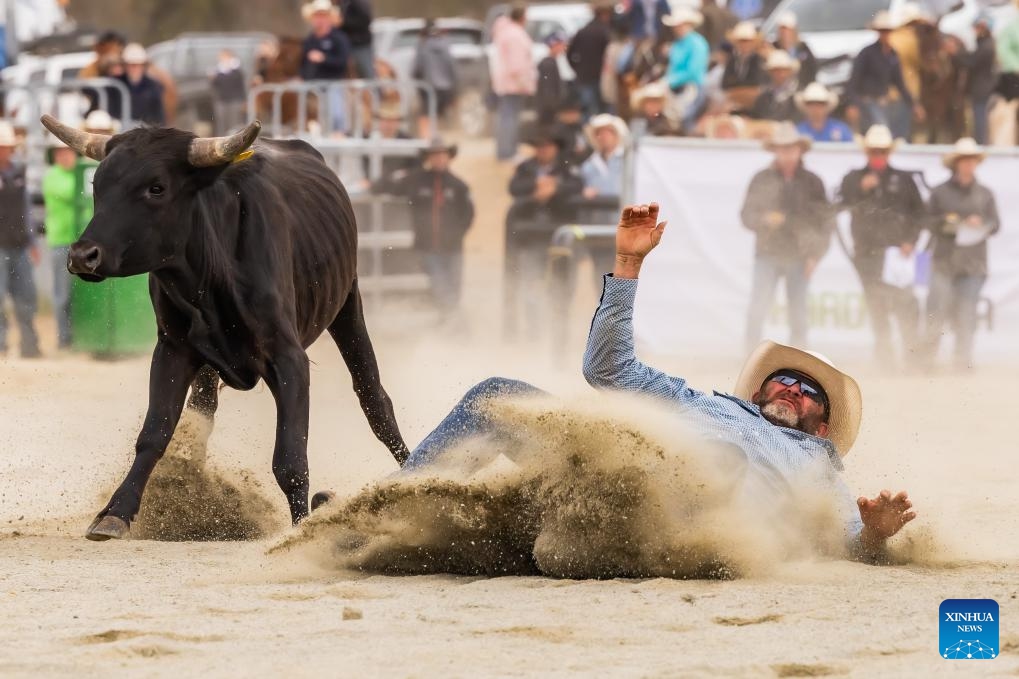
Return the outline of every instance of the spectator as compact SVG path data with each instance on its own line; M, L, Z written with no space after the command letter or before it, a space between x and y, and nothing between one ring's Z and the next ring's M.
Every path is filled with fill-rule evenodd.
M760 94L762 86L768 81L764 59L758 51L758 32L752 23L744 21L736 25L729 37L733 50L725 66L721 82L721 87L730 103L733 113L738 114L747 114Z
M217 135L227 135L243 126L246 122L247 81L239 60L231 50L222 50L218 56L217 67L210 76L210 82L213 98L215 130Z
M505 316L504 331L508 337L516 337L519 317L523 315L527 322L527 335L531 338L539 337L543 324L542 311L546 306L543 282L548 248L551 237L557 227L573 221L576 213L576 203L582 192L583 186L579 167L565 161L561 154L562 139L552 130L539 127L530 140L535 155L517 166L509 186L513 202L507 216L506 237ZM522 303L523 309L518 309L518 302Z
M611 39L606 50L600 80L600 91L605 110L625 118L630 117L629 104L629 94L624 76L628 70L633 56L634 47L629 34L629 23L623 20L622 15L613 15L611 26Z
M550 125L555 122L556 114L565 98L567 89L567 83L563 78L560 64L562 56L566 53L567 41L565 34L559 30L549 35L545 40L550 53L538 63L538 77L535 98L535 104L538 125Z
M628 70L624 78L630 88L634 90L647 84L658 81L664 78L668 68L669 58L673 40L669 39L664 39L656 41L645 40L635 44Z
M798 31L798 21L795 13L787 11L781 14L777 22L778 36L774 44L775 48L785 51L798 62L798 74L797 87L801 90L811 83L815 81L817 73L817 61L808 45L800 39Z
M831 113L838 107L838 97L823 85L814 81L795 97L796 104L803 116L803 120L797 125L797 131L801 134L809 137L816 142L850 142L853 138L853 133L850 127L841 120L831 117Z
M795 103L795 98L797 86L796 73L800 63L783 50L773 50L768 56L765 67L770 79L770 83L757 98L749 114L750 118L761 120L786 121L798 122L800 115Z
M716 0L703 0L701 11L704 21L698 30L706 39L712 54L716 54L721 50L727 34L739 23L739 18L727 8L718 4Z
M1016 17L1002 28L996 37L998 63L1000 71L996 91L1005 100L999 104L994 114L995 124L991 134L994 144L1012 146L1019 142L1017 131L1017 112L1019 112L1019 17Z
M24 167L13 162L12 158L17 142L13 127L7 121L0 121L0 359L7 354L7 320L4 303L9 295L13 304L13 311L20 330L20 354L22 358L36 358L40 356L37 334L34 325L37 301L32 269L38 254L32 242Z
M672 105L682 123L682 130L687 131L693 129L702 104L705 99L704 86L708 65L710 52L706 39L694 30L702 23L703 18L700 12L682 6L663 19L666 25L672 27L676 38L670 51L666 82L673 95Z
M979 298L988 273L986 240L998 231L1000 224L995 198L989 189L977 182L975 171L986 155L973 138L963 138L957 142L953 151L944 157L944 163L953 173L951 179L932 190L929 202L929 228L933 238L933 264L927 307L927 322L924 360L931 363L935 359L945 323L950 320L955 337L954 364L957 369L963 370L971 368Z
M76 210L79 187L75 170L78 158L76 152L55 138L50 143L47 160L50 165L43 178L42 193L45 205L45 230L53 271L53 309L57 323L58 349L70 349L72 342L70 303L71 276L67 269L69 246L77 239L76 226Z
M741 214L743 225L756 234L756 243L751 298L747 320L746 345L752 349L761 338L765 319L770 311L778 281L784 278L788 305L788 316L791 332L791 344L803 347L807 341L807 287L814 270L828 248L834 221L822 180L804 167L802 156L812 146L809 138L800 135L791 123L782 123L764 147L775 154L773 165L756 174L750 183Z
M381 140L408 140L413 138L403 128L405 114L398 103L383 102L374 113L373 128L368 136L372 141ZM400 155L383 155L380 160L379 175L377 179L385 180L401 176L418 166L414 158ZM362 157L362 170L365 177L372 178L371 158L367 155ZM360 188L364 190L370 187L371 183L369 179L365 179Z
M78 78L85 79L104 77L117 78L123 75L123 51L127 44L125 37L114 31L107 31L99 36L94 47L97 59L79 71ZM174 125L178 99L176 83L170 73L149 62L146 71L147 75L162 85L163 108L167 125ZM115 118L120 119L122 107L118 91L107 88L108 111ZM90 101L90 112L98 109L101 102L93 90L85 89L83 92ZM109 109L111 104L116 107L115 112Z
M890 42L891 34L896 27L889 12L883 10L878 12L869 27L878 33L878 40L861 51L854 60L851 75L847 87L848 105L847 115L851 124L857 124L864 133L872 124L882 124L889 127L895 137L910 139L911 116L915 115L921 121L925 112L914 100L904 82L899 57Z
M120 128L116 121L105 111L98 110L92 112L87 115L83 123L83 127L84 131L92 133L111 135L116 134Z
M706 116L702 122L704 123L704 137L711 139L742 139L748 137L748 132L746 123L742 117L725 114L717 115Z
M594 16L590 22L578 31L571 41L567 50L568 59L576 75L575 86L580 97L583 108L583 118L585 122L593 116L602 113L604 109L604 103L601 96L601 79L605 60L605 56L611 37L610 24L613 12L612 6L598 2L594 4Z
M463 240L473 221L475 212L468 186L451 172L450 165L457 152L457 148L435 137L428 148L423 151L423 163L419 167L396 178L386 178L374 185L373 190L403 197L408 200L411 210L414 233L414 248L420 253L431 284L432 295L444 321L456 321L461 296L463 263Z
M457 94L458 78L449 40L438 28L433 19L428 19L425 24L415 58L413 73L414 78L430 84L434 88L436 96L436 113L439 120L444 118L449 108L455 101ZM426 139L432 136L432 131L428 128L427 117L429 97L422 91L421 96L421 117L419 123L419 136Z
M561 106L556 118L556 123L551 129L560 141L561 159L566 164L579 170L580 166L588 157L592 151L584 131L584 125L582 117L582 106L578 94L571 88Z
M350 39L338 27L342 20L342 16L337 8L328 0L313 0L302 7L302 16L311 27L311 31L302 44L300 75L304 81L329 81L338 82L347 78L351 53ZM329 118L333 131L343 133L346 129L347 120L343 88L334 86L329 89L328 100Z
M585 130L594 151L581 167L581 173L584 183L583 196L589 200L597 198L615 199L617 204L622 193L624 164L625 142L628 132L626 123L621 119L608 113L593 117ZM614 204L614 211L618 209L618 205Z
M906 2L900 8L898 25L892 32L889 39L890 44L898 55L902 71L904 83L915 101L921 101L921 62L920 33L936 29L936 22L915 2Z
M350 57L356 70L357 78L372 80L376 78L373 47L373 37L371 26L373 18L372 0L340 0L339 11L342 18L340 29L347 36L350 47Z
M977 143L983 145L988 143L989 137L988 124L989 100L994 91L998 76L996 65L996 48L993 33L993 21L987 14L981 14L974 23L976 38L976 45L974 51L956 55L966 72L967 94L970 100L972 115L974 137ZM958 43L950 40L945 43L950 55L958 51Z
M658 136L670 136L678 133L678 129L665 113L669 91L661 81L645 85L633 93L632 107L635 112L630 124L631 135L636 139L645 135Z
M658 42L663 33L663 18L672 12L668 0L632 0L629 11L631 26L630 32L635 41L649 40L653 43Z
M519 119L526 98L534 94L536 90L537 71L533 59L533 43L524 27L527 8L523 5L514 5L508 16L501 16L495 20L492 30L496 56L492 64L492 84L494 92L498 99L496 129L497 159L504 161L512 160L517 152L519 133Z
M131 119L152 125L166 125L162 85L147 75L148 56L144 47L136 43L131 43L123 50L124 73L119 79L126 85L129 92Z
M849 172L841 182L841 206L850 210L853 242L852 260L862 285L875 341L875 358L884 367L893 367L897 358L891 335L891 320L895 319L902 342L902 357L907 361L915 359L919 312L919 305L912 291L913 279L900 286L886 279L885 270L887 257L912 258L925 216L925 206L912 173L890 167L889 158L896 145L890 130L883 125L874 125L868 131L862 143L867 159L866 167Z

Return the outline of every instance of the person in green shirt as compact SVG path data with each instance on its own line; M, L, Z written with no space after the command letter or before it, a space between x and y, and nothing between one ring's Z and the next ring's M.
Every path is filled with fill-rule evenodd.
M998 91L1006 100L1011 101L1019 97L1019 18L1015 18L1001 29L996 35L997 47L997 56L1001 74L998 86ZM1016 0L1016 5L1019 6L1019 0Z
M77 155L75 151L55 139L48 151L48 159L51 165L44 176L42 190L45 206L45 220L46 238L50 251L54 276L53 285L53 304L58 330L58 345L60 349L71 348L70 294L71 276L67 270L68 248L76 240L75 225L75 215L77 184L75 169Z

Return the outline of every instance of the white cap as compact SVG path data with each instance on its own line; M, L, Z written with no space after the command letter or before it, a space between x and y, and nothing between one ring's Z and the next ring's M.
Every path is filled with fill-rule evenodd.
M130 43L124 48L122 58L125 64L146 64L148 61L147 53L144 47L138 43Z
M786 11L781 14L778 19L777 24L780 27L794 29L798 28L798 22L796 14L791 11Z
M758 32L754 24L748 21L742 21L733 28L729 36L731 41L754 40L758 37Z

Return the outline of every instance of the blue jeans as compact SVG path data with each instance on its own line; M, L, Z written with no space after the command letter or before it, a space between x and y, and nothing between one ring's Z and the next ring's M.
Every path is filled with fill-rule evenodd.
M329 117L330 131L347 133L347 114L344 88L339 85L331 86L328 92Z
M911 140L912 111L908 105L902 100L893 101L883 104L873 100L865 100L861 108L861 130L864 134L873 125L879 124L887 126L892 133L893 137Z
M519 118L524 105L524 95L503 95L498 97L496 137L498 160L509 160L515 157L517 150L519 134Z
M974 132L974 137L978 144L985 145L987 142L989 132L988 109L989 98L984 98L980 99L974 98L972 101L972 109Z
M971 367L974 339L977 327L977 313L981 290L986 280L986 276L978 275L954 275L940 270L935 266L931 279L927 307L927 327L926 331L928 358L932 359L936 356L945 325L950 322L955 336L954 361L958 367Z
M474 436L492 433L496 428L481 406L483 402L491 398L542 394L547 393L524 382L504 378L492 377L471 388L443 420L412 452L404 465L402 470L411 470L425 466L433 462L443 453L455 445Z
M807 339L807 280L804 261L797 259L786 259L763 255L756 255L754 263L751 298L747 321L746 345L750 350L761 340L765 320L772 306L778 281L784 277L788 304L788 316L791 333L791 345L801 348L805 347Z
M11 249L0 249L0 352L7 351L7 320L3 305L9 293L13 303L14 313L20 332L21 356L35 356L39 354L38 337L33 324L33 320L37 307L37 295L27 247Z
M68 348L71 344L71 315L70 306L71 274L67 271L68 254L70 246L58 246L50 249L52 267L54 276L53 281L53 311L57 323L58 335L58 344L60 348Z
M425 252L423 256L423 264L430 281L432 296L441 313L448 314L456 311L459 305L462 286L463 257L462 252Z
M586 122L592 117L601 113L604 111L604 103L601 95L600 84L597 83L593 84L576 84L577 94L581 105L583 121Z
M372 45L352 47L351 56L355 65L358 78L368 80L375 79L374 56Z

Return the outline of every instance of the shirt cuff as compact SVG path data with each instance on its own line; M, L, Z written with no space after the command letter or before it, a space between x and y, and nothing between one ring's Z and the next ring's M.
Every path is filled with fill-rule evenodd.
M608 303L624 303L632 305L635 299L638 285L638 279L630 279L618 278L610 274L603 275L604 285L602 299L603 304Z

